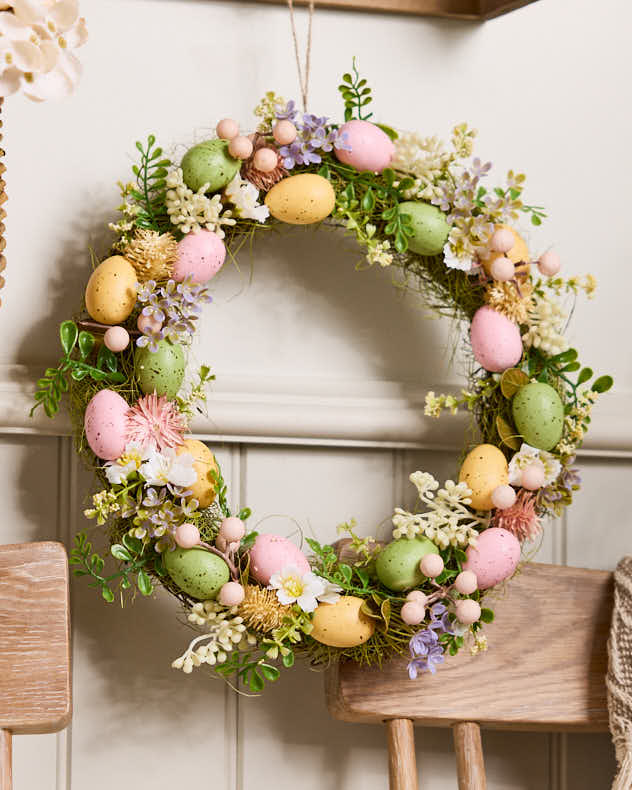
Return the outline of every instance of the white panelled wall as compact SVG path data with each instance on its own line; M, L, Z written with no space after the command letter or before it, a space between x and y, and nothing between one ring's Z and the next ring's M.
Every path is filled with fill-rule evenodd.
M631 548L628 485L632 461L631 398L632 364L623 323L631 287L628 206L630 108L626 98L632 6L619 0L540 0L531 6L483 25L318 9L314 29L310 109L321 114L340 115L336 83L354 53L374 88L377 119L426 134L448 135L452 124L466 119L479 129L478 151L502 172L511 166L529 173L527 200L547 205L551 217L537 233L525 228L534 254L555 241L571 273L594 271L601 285L592 305L578 304L571 331L586 363L616 376L616 390L599 405L581 465L585 486L564 522L549 526L538 559L608 569ZM56 326L77 307L88 272L88 247L103 256L111 239L103 229L118 202L114 182L127 178L136 139L154 131L165 145L201 139L220 117L233 116L249 126L251 109L266 90L297 96L286 11L274 6L210 0L82 0L92 39L82 53L86 74L77 95L60 105L33 106L17 97L4 105L8 175L8 271L0 317L0 488L5 515L0 532L1 542L57 538L67 543L86 525L82 512L91 481L73 455L67 420L28 419L29 395L38 370L57 358ZM347 238L307 229L265 239L218 276L194 352L194 359L212 364L218 376L206 419L193 427L217 452L235 504L248 504L263 530L291 533L297 520L306 534L332 540L338 523L355 515L364 533L375 533L395 505L411 499L408 473L422 467L442 478L455 474L455 448L462 444L465 424L458 418L437 423L421 417L424 392L460 382L459 363L450 369L450 327L426 316L418 301L392 288L388 271L355 272L358 252ZM383 729L332 722L325 709L321 675L301 666L287 673L258 700L239 695L200 672L187 677L169 668L189 639L173 601L163 594L121 610L104 604L81 580L72 586L75 714L72 727L58 736L16 737L16 790L220 788L224 790L385 788L386 756ZM485 733L484 742L491 790L606 790L615 768L608 737ZM417 734L421 787L441 790L456 787L450 733L421 728ZM515 647L492 643L490 649L506 651L508 662ZM441 674L417 682L440 683Z

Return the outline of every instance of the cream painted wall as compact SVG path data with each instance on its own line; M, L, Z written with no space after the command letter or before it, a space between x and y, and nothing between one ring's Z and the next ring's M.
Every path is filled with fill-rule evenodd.
M547 205L551 218L538 233L527 231L535 253L555 241L569 272L594 271L601 283L592 305L579 304L571 331L586 361L616 376L617 390L601 405L583 464L585 486L566 522L551 526L540 559L609 569L631 547L626 489L632 452L629 414L632 368L622 323L628 309L630 241L627 212L631 116L628 102L630 5L622 0L544 0L484 25L318 10L315 25L310 109L338 114L337 79L355 53L375 89L377 118L405 128L447 136L453 123L466 119L479 129L478 152L500 169L519 168L529 173L527 199ZM283 8L209 0L82 0L92 39L82 53L86 75L76 96L60 105L35 106L18 98L7 101L5 119L9 196L7 285L2 294L0 366L0 489L5 507L2 542L57 536L65 541L84 524L80 509L90 480L76 467L63 420L53 425L24 418L34 371L57 355L55 326L75 308L87 272L87 247L104 254L110 237L102 230L118 200L113 183L127 177L135 139L154 130L165 145L189 143L226 114L251 124L251 110L266 89L297 94L287 15ZM255 520L274 512L291 515L323 539L341 519L355 515L368 533L409 494L406 475L419 466L449 476L463 427L458 421L439 430L418 415L425 388L459 380L459 370L448 368L448 329L390 288L388 272L354 272L357 253L350 241L328 232L314 236L308 229L265 241L215 280L215 303L207 311L196 356L212 363L219 375L209 420L195 426L217 449L236 499L253 506ZM289 674L262 700L244 699L202 676L184 677L168 667L187 636L164 596L121 612L104 606L80 584L73 588L76 719L62 735L15 739L17 790L195 786L245 790L257 788L319 788L385 787L385 750L381 728L333 723L325 712L320 676L302 667ZM494 733L484 736L491 789L599 790L607 787L614 767L607 738ZM423 789L455 787L449 733L420 729L417 742ZM270 531L288 522L265 522Z

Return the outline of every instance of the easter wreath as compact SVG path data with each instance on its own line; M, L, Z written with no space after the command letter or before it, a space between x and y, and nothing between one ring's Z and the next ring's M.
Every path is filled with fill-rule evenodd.
M121 220L109 226L118 234L110 257L97 264L89 278L81 312L61 324L62 361L40 378L34 400L51 418L68 391L77 449L101 483L85 515L103 528L117 567L110 572L84 532L77 535L70 559L75 575L86 576L107 602L137 591L148 597L159 583L180 600L198 633L173 666L188 672L204 664L258 693L300 654L319 666L343 658L369 665L406 654L410 678L429 671L466 644L474 654L487 646L482 627L494 618L482 596L517 571L524 543L537 538L543 518L559 515L580 485L573 461L587 428L594 399L613 384L610 376L595 377L564 339L567 305L581 291L593 294L593 276L561 278L559 257L550 249L534 261L513 225L522 214L541 225L543 209L523 203L524 175L509 172L506 185L488 189L483 185L492 165L471 157L475 132L463 124L454 128L449 148L436 138L400 132L370 120L371 91L354 66L338 86L345 106L341 125L298 109L271 92L256 107L257 131L243 136L234 120L219 121L216 136L190 148L176 166L151 137L141 145L132 184L122 185ZM247 530L248 507L232 513L221 470L207 445L185 436L191 415L204 407L206 386L214 377L205 365L193 377L185 375L186 348L193 335L202 304L211 301L207 285L225 261L272 222L302 225L324 222L346 229L366 251L365 263L399 270L399 283L418 291L432 310L469 325L470 379L459 395L427 393L425 413L432 418L463 408L470 412L477 437L462 460L457 482L439 483L430 473L417 471L409 477L419 493L415 512L395 508L392 540L386 544L357 534L353 522L340 527L348 537L331 546L309 539L310 557L288 538Z

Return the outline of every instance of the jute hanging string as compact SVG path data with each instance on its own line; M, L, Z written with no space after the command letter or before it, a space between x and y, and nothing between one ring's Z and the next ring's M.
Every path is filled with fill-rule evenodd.
M314 10L314 0L310 0L308 4L308 27L304 66L304 70L301 64L294 12L294 7L293 0L288 0L288 4L297 69L303 106L303 110L307 113L308 88L310 68L312 36L312 26Z

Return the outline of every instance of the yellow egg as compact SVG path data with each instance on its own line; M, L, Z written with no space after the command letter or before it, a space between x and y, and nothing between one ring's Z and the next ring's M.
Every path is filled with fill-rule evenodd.
M489 257L482 261L485 271L490 275L492 263L499 257L507 257L512 263L516 264L530 261L530 256L526 241L511 227L503 224L499 224L494 226L494 230L506 229L510 231L514 237L515 241L514 245L507 253L497 252L490 252ZM528 267L518 267L518 272L523 270Z
M472 491L471 506L478 510L489 510L493 508L491 496L496 487L508 484L509 477L507 460L501 450L491 444L481 444L468 453L462 465L459 476L459 482L465 482Z
M130 315L135 305L137 296L137 275L134 268L124 257L117 255L106 259L94 270L88 282L85 293L86 308L89 314L95 321L109 325L115 325L124 322Z
M199 501L200 508L209 507L216 497L216 484L212 475L218 473L218 467L212 451L203 443L197 440L188 438L184 440L183 444L177 447L176 454L189 453L194 457L194 468L197 474L197 480L191 485L186 488L192 492L189 498L194 498Z
M316 641L334 647L346 648L356 646L364 643L374 634L375 624L373 620L360 611L364 600L354 596L341 596L335 604L320 603L315 610L313 617L313 629L310 634Z
M317 174L304 173L288 177L276 184L268 193L265 200L272 216L281 221L291 224L308 224L320 222L332 212L335 204L335 194L333 188L327 179Z

